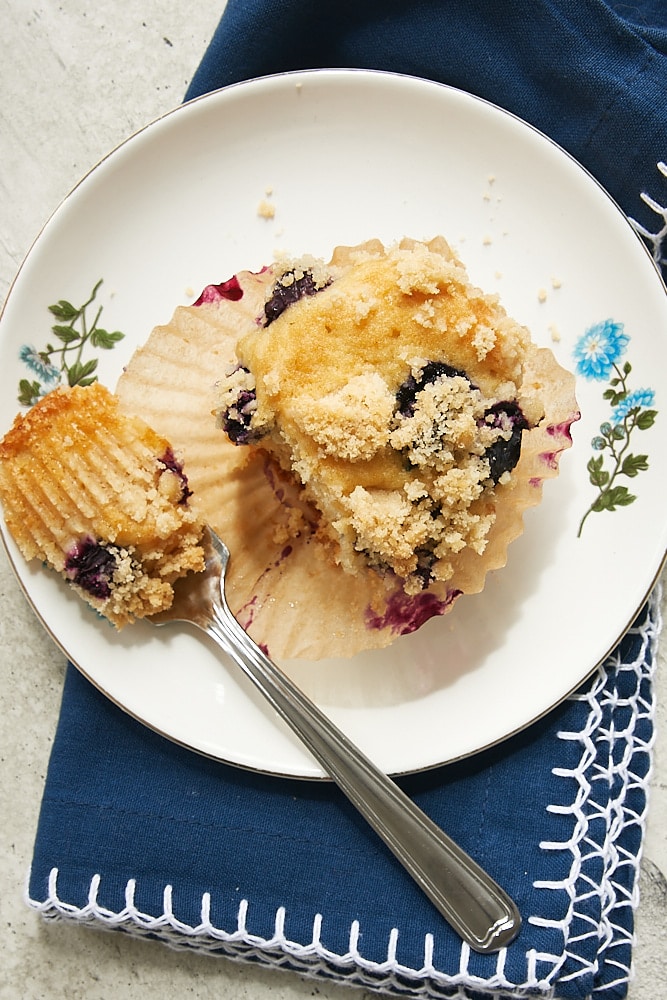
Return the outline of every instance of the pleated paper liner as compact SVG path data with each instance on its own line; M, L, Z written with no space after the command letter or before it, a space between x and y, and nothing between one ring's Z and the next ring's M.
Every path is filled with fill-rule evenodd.
M496 488L497 515L483 556L468 550L455 557L455 575L445 584L438 584L413 597L405 596L398 580L367 569L354 576L341 570L317 530L318 513L304 502L298 487L257 449L233 445L215 424L216 382L236 360L235 345L238 337L262 316L268 286L273 282L274 268L259 273L239 272L232 282L206 288L197 305L179 307L168 324L154 328L145 345L135 352L115 389L123 407L142 416L154 429L169 439L184 466L201 514L225 541L231 552L226 591L230 607L252 637L276 659L346 657L368 649L386 647L401 634L416 628L434 614L446 614L459 595L481 592L487 572L505 566L508 546L523 530L523 512L541 501L543 480L557 476L560 453L571 445L569 426L578 418L573 377L558 365L550 350L534 348L527 357L524 384L541 394L546 416L538 426L523 433L522 454L509 485ZM355 248L337 248L333 259L339 267Z

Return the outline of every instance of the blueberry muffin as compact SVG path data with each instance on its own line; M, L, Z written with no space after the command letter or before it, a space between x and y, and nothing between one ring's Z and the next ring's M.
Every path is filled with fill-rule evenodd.
M336 250L328 263L309 258L275 263L255 272L244 270L206 287L191 305L179 306L131 357L115 390L124 410L140 414L182 454L201 515L225 540L232 553L225 587L232 611L254 639L279 660L345 657L387 645L449 611L461 594L479 594L489 571L505 566L509 543L523 531L523 513L541 501L543 482L558 475L560 454L571 445L570 426L578 418L573 376L558 365L551 351L533 345L527 331L505 314L497 299L475 289L445 240L423 243L407 240L389 250L377 241Z
M233 443L260 448L297 479L322 517L321 534L327 536L333 556L345 572L356 575L362 565L399 579L406 594L416 594L434 583L445 583L454 577L457 556L467 548L482 556L500 503L511 503L513 475L521 454L523 435L543 419L546 408L534 384L526 381L526 361L534 349L528 331L508 316L496 298L473 287L464 268L442 238L426 244L408 240L386 250L379 242L336 254L330 264L307 259L285 263L274 276L260 323L238 340L236 362L222 381L218 413L221 426Z
M173 600L172 582L189 571L204 569L204 552L199 543L203 527L192 506L187 477L169 442L138 418L122 412L114 395L97 382L87 387L57 388L16 420L0 444L0 496L8 529L26 560L39 559L61 574L78 594L117 627L168 608Z

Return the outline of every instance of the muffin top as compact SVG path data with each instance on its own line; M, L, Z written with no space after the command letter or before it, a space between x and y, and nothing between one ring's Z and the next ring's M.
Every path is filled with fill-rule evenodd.
M379 371L389 392L395 393L415 368L439 359L461 369L488 396L516 396L521 380L524 353L530 341L528 331L506 315L496 296L485 294L470 283L465 269L442 237L427 244L406 240L385 251L381 244L372 242L354 250L345 262L335 256L328 267L307 257L285 263L268 301L266 323L241 339L236 350L240 361L254 372L258 385L258 420L269 421L276 415L286 416L303 397L318 399L340 390L352 377ZM292 288L294 301L287 300L279 313L282 290Z
M493 494L497 484L507 483L520 455L522 433L544 415L538 394L524 393L524 363L532 345L528 331L508 316L496 297L476 289L444 238L426 244L407 239L387 250L377 241L337 252L328 266L309 257L287 262L275 273L262 321L241 337L236 347L237 361L223 384L220 412L222 426L237 444L255 444L269 452L304 485L342 548L341 562L353 570L346 548L363 554L368 564L390 569L409 582L411 590L452 574L451 556L467 545L481 553L494 515Z

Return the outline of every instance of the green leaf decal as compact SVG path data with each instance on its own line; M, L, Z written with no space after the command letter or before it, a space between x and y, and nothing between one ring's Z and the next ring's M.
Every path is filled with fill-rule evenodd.
M59 300L59 302L48 307L49 311L58 319L65 321L71 321L77 318L80 312L67 300Z
M37 379L22 379L19 383L18 401L25 406L32 406L37 400L60 384L86 386L97 380L98 358L84 357L90 347L99 350L111 350L125 335L119 331L110 331L99 325L103 307L95 303L93 314L92 308L102 283L100 279L85 302L79 308L67 299L61 299L46 308L57 321L49 329L56 340L41 351L25 344L20 351L21 360L36 374Z
M636 496L630 493L625 486L618 486L609 489L599 495L592 505L592 509L597 512L605 510L613 511L619 506L627 506L631 504L636 500Z
M646 410L637 414L636 425L640 430L646 430L653 426L654 423L657 416L657 410Z
M624 459L620 470L621 474L633 478L643 471L648 470L648 456L644 455L627 455Z

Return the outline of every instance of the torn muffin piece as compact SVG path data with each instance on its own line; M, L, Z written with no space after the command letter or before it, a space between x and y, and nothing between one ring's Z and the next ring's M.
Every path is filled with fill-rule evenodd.
M0 496L7 527L26 560L40 559L63 576L79 595L118 628L135 620L169 608L173 600L173 582L188 572L204 570L204 554L200 541L204 526L191 502L192 495L184 469L167 439L157 433L140 418L122 411L115 396L97 381L88 387L56 388L25 413L18 416L0 444Z
M260 322L238 339L235 360L221 381L217 420L232 442L264 451L295 478L322 516L319 530L338 564L350 575L368 568L398 578L406 595L453 580L461 553L483 557L500 506L512 506L516 472L526 435L544 421L553 387L533 375L537 350L526 328L509 317L497 298L473 286L463 265L442 237L427 243L406 239L387 249L376 240L355 248L338 248L329 264L307 257L275 268ZM551 381L568 383L574 413L573 379L552 360Z

